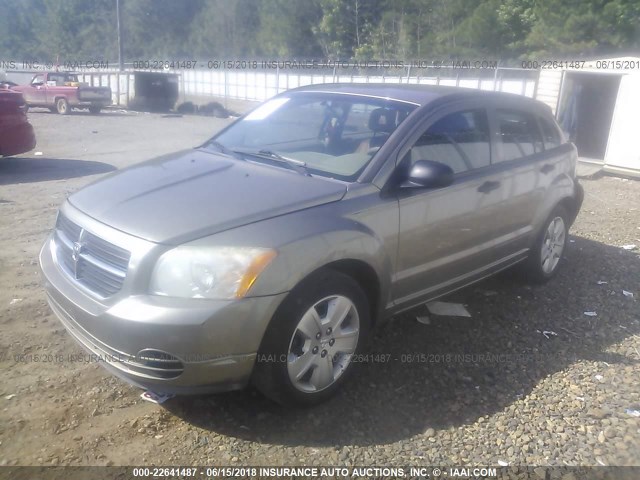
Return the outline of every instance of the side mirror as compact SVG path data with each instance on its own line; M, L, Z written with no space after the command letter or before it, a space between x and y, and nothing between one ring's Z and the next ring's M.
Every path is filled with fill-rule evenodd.
M448 186L453 183L454 172L449 166L439 162L427 160L421 160L414 163L409 170L407 178L401 185L402 188L440 188Z

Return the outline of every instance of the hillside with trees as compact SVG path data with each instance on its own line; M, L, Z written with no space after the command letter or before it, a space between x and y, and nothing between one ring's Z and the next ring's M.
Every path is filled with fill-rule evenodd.
M187 0L121 0L124 55L126 61L155 59L164 60L219 58L234 59L339 59L343 60L448 58L492 58L506 60L541 58L580 58L608 55L638 54L640 50L640 2L636 0ZM47 61L80 57L113 61L117 59L116 0L0 0L0 60L33 58Z

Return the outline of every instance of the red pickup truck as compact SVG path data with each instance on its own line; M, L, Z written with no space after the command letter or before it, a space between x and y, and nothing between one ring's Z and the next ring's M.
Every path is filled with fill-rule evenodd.
M32 79L29 85L15 86L11 89L21 92L28 106L33 107L46 107L52 111L64 115L68 114L73 108L88 108L91 113L99 113L102 108L111 104L111 89L107 87L93 87L79 82L76 74L63 72L37 73Z

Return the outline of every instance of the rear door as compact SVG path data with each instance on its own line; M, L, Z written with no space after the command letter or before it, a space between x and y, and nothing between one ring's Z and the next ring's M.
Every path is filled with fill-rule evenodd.
M404 168L418 160L431 160L447 164L455 171L454 183L448 187L437 189L402 189L398 191L400 216L398 261L393 288L396 311L487 274L499 259L493 247L496 240L495 219L504 215L507 205L504 201L503 184L504 171L491 166L495 148L490 129L490 123L485 103L478 101L464 103L464 107L450 108L429 122L408 140L406 147L400 150L399 168Z
M540 222L541 207L545 205L545 197L554 178L563 173L562 157L557 154L556 148L559 144L558 132L555 130L556 138L552 139L552 132L547 131L543 137L541 114L534 109L530 110L517 104L508 104L498 105L490 111L496 136L496 154L492 159L492 167L496 172L500 172L502 188L498 199L500 216L493 219L496 257L502 258L525 254L537 232L536 224ZM555 128L555 125L545 124L545 128Z

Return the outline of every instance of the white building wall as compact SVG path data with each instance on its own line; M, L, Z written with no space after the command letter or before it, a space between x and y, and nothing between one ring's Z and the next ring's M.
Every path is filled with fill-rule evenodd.
M519 78L510 71L510 79L503 79L499 72L493 79L468 77L404 76L321 74L286 72L264 72L252 70L183 70L166 72L180 74L180 90L181 100L187 97L206 97L256 101L263 101L289 89L310 85L339 82L350 83L422 84L427 85L440 85L514 93L534 98L537 79L524 74ZM111 86L114 104L126 106L133 97L133 70L123 72L79 72L80 80L93 85Z
M545 70L540 71L538 82L537 91L535 97L538 100L548 105L552 110L555 115L559 96L563 74L563 70Z

